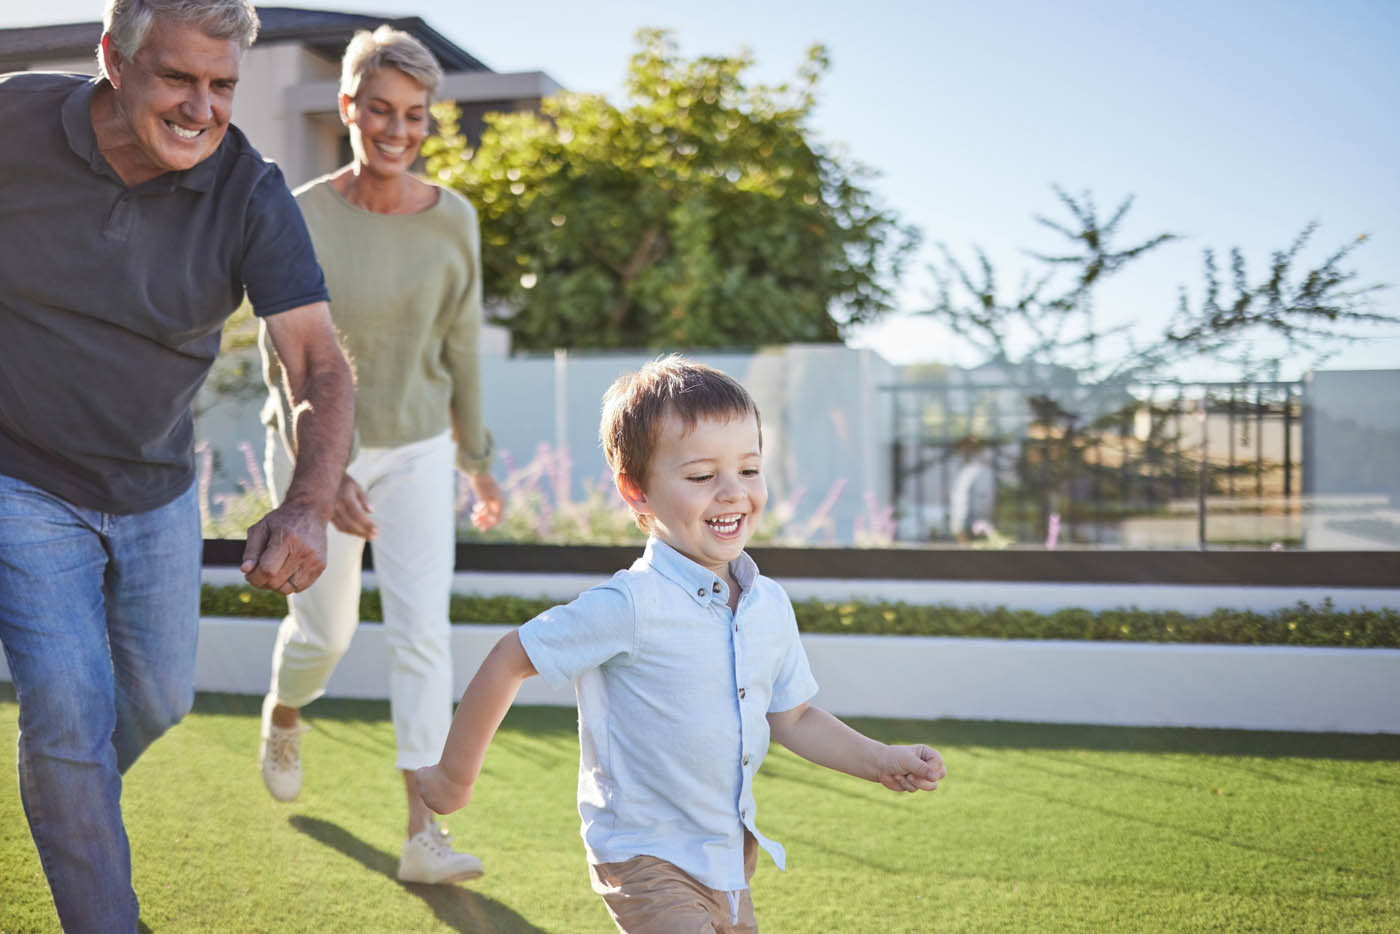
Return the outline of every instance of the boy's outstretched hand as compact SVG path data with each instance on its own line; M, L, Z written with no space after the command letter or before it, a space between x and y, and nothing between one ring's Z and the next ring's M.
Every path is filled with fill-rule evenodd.
M919 790L931 791L937 789L939 781L946 777L946 769L939 752L923 744L901 746L886 745L877 758L879 772L878 781L888 789L900 792L911 792Z
M472 797L472 784L465 785L455 782L444 773L438 764L417 769L414 774L418 793L426 805L437 814L448 814L457 810L466 805Z

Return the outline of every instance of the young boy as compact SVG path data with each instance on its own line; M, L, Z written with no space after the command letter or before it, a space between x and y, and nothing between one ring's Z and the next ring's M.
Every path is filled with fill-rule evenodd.
M753 780L772 738L810 761L902 791L933 790L946 773L939 753L924 745L890 746L871 740L807 701L816 693L789 599L743 552L766 503L758 408L738 382L716 370L672 355L618 379L605 396L600 435L618 489L649 538L644 554L629 570L524 624L498 641L463 694L439 763L416 772L420 792L431 809L446 814L468 803L488 745L524 679L537 673L555 686L574 682L578 702L581 757L577 800L594 890L602 895L619 930L630 933L680 930L757 931L748 886L760 846L783 868L785 850L756 829Z

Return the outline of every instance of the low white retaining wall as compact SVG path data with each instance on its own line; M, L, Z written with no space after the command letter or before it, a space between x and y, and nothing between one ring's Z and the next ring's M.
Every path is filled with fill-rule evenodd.
M814 702L837 714L926 719L947 718L1140 726L1171 726L1364 733L1400 733L1400 650L978 639L809 634L802 637L821 690ZM196 677L197 690L257 694L266 691L276 623L269 620L214 617L202 621ZM328 685L328 697L386 698L388 694L387 650L381 623L363 623ZM451 628L457 695L495 642L513 627L504 625L459 625ZM521 689L519 704L573 706L572 690L552 691L540 678L530 678ZM10 677L0 656L0 681Z
M1176 726L1367 733L1400 733L1400 650L975 639L810 634L802 637L821 690L815 702L837 714L929 719L950 718L1146 726ZM262 694L266 689L276 624L263 620L206 618L202 626L196 685L199 690ZM381 624L363 623L328 686L329 696L381 698L387 696L387 653ZM502 625L454 625L453 650L458 696L494 642L513 627ZM524 683L518 703L573 706L572 691L553 691L538 677Z
M821 689L817 702L839 713L898 717L983 719L1141 726L1174 726L1369 733L1400 733L1400 650L904 637L808 635L803 639Z
M276 621L225 617L207 617L202 620L196 675L196 690L264 694L269 688L270 660L277 629ZM389 692L388 649L381 623L361 622L350 647L327 684L327 697L386 698ZM479 665L498 639L515 627L506 625L453 625L451 642L454 665L454 697L459 697ZM541 678L529 678L523 685L516 702L537 705L574 706L573 690L552 691Z

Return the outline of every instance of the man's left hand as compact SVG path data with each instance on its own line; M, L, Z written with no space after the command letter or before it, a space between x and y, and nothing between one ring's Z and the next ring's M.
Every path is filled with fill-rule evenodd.
M287 594L303 591L317 579L325 568L327 523L308 510L285 502L249 529L241 569L250 585Z

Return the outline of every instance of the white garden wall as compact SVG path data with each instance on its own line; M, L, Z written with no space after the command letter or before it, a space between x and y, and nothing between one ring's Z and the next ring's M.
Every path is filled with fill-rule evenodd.
M833 635L803 636L821 691L816 702L838 714L930 719L939 717L1117 725L1211 727L1274 730L1400 733L1400 650ZM1186 586L1182 585L794 579L781 581L795 599L814 597L837 600L867 598L970 606L999 605L1049 612L1069 605L1094 609L1133 606L1203 613L1222 606L1267 610L1330 598L1340 610L1400 606L1400 589ZM207 618L202 622L196 689L261 695L266 689L276 624L270 620ZM329 696L375 698L387 697L386 647L381 624L364 623L329 685ZM459 592L567 599L603 578L598 574L458 573L454 588ZM453 626L453 648L458 694L489 649L509 625ZM540 679L529 679L518 698L524 704L573 705L572 691L551 691ZM206 583L242 583L236 568L205 568ZM10 677L0 656L0 681Z
M929 719L950 718L1145 726L1183 726L1272 730L1400 733L1400 650L1037 641L876 636L806 635L803 639L821 690L815 702L837 714ZM264 620L210 618L203 621L196 684L199 690L260 694L266 690L275 623ZM379 698L387 696L386 648L381 624L364 623L329 684L328 696ZM453 626L453 649L458 695L495 641L513 627L502 625ZM573 705L572 691L553 692L538 677L527 680L518 699L522 704Z
M1140 726L1172 726L1400 734L1400 650L1041 641L810 634L802 637L821 690L815 702L837 714L926 719L947 718ZM214 617L202 621L195 687L199 690L256 694L266 691L276 624L271 620ZM382 624L363 623L327 688L331 697L383 698L387 696L386 648ZM457 695L495 642L513 627L504 625L453 626ZM517 701L523 704L572 706L572 691L553 691L537 677L527 680ZM0 681L10 677L0 658Z

